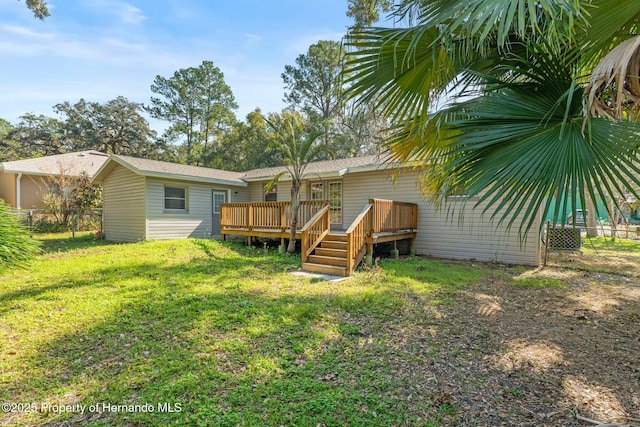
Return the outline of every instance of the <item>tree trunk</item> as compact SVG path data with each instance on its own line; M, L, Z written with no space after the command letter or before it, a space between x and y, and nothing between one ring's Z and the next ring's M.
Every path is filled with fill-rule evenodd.
M585 192L586 204L586 212L583 212L583 216L586 223L587 237L597 237L598 235L596 220L595 215L595 208L594 203L588 191Z
M291 193L291 213L292 217L291 222L291 232L287 252L291 254L295 253L296 247L296 235L298 220L298 214L300 202L300 191L301 183L295 180L292 182Z
M619 218L620 217L614 206L613 198L610 198L608 205L608 211L610 219L610 235L612 239L618 238L617 230L617 226Z

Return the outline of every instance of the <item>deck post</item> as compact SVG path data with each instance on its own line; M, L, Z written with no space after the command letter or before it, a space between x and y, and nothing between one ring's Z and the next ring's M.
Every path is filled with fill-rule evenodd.
M397 240L394 240L393 243L394 248L391 252L391 256L395 259L398 259L399 257L399 252L397 248Z
M367 241L366 246L366 250L365 263L368 267L372 267L373 265L373 244Z

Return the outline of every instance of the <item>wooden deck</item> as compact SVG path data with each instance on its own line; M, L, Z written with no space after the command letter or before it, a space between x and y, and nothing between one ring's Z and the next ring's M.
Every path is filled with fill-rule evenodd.
M303 269L348 276L357 267L366 254L371 254L375 244L415 238L417 230L417 204L379 199L371 199L347 230L343 232L331 232L330 227L330 216L329 201L303 201L300 206L296 238L301 240L301 250ZM222 205L220 222L223 238L229 235L247 236L250 245L253 237L280 239L282 243L291 235L291 202L250 202L248 203L230 203Z
M291 230L291 202L245 202L243 203L226 203L221 206L220 222L222 235L235 235L252 237L279 238L289 238ZM316 213L329 204L329 201L301 201L298 216L298 224L295 238L302 238L301 229Z

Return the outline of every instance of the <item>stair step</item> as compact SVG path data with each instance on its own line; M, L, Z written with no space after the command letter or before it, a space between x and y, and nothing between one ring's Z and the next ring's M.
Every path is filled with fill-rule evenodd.
M347 274L346 267L333 266L313 263L309 262L310 263L302 263L302 269L309 272L328 274L339 276L346 276Z
M338 241L347 242L348 240L348 236L345 234L328 234L325 238L324 240L329 241Z
M323 240L320 244L321 249L322 248L333 249L341 249L346 250L347 246L347 242L339 241L331 241Z
M334 266L339 266L346 267L347 263L347 259L344 257L341 258L337 257L328 256L314 255L310 255L308 259L310 263L320 264Z
M335 248L329 248L317 247L315 250L315 255L335 257L344 258L346 258L347 253L346 249L340 248L341 249Z

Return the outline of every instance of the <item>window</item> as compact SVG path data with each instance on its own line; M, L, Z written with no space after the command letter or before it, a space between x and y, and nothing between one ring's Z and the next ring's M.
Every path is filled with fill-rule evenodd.
M277 201L277 185L273 185L269 191L265 193L265 201L269 202L273 201Z
M186 188L174 187L170 187L164 186L164 209L169 210L187 210Z
M225 203L226 201L226 192L218 191L214 191L213 194L213 213L216 214L220 214L221 210L221 204Z
M329 182L329 196L331 216L331 222L339 224L342 223L342 182Z
M324 198L323 187L323 183L319 182L320 183L311 183L310 188L310 199L313 200L323 200Z

